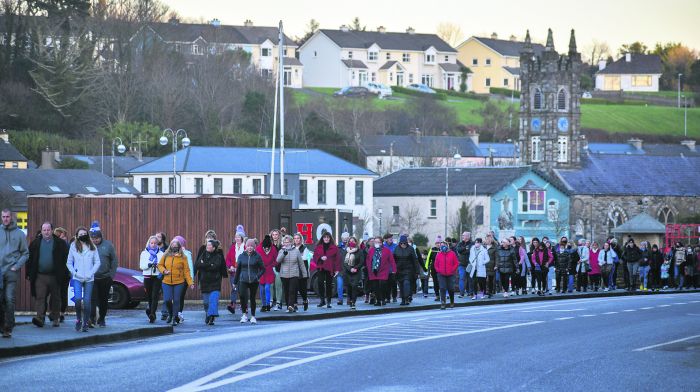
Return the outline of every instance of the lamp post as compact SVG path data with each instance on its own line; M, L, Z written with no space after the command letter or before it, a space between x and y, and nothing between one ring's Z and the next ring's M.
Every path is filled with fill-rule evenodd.
M680 94L681 88L681 78L683 75L682 73L678 73L678 108L680 108L681 102L681 92Z
M118 140L117 150L119 154L123 154L126 150L126 148L123 144L122 139L118 137L116 137L112 142L111 168L111 193L114 193L115 184L114 175L114 167L115 149L115 145Z
M382 235L382 215L383 211L382 208L380 208L377 210L379 221L379 235Z
M449 184L449 157L445 167L446 168L445 175L445 213L444 232L445 238L447 237L448 217L448 206ZM456 153L453 157L454 160L460 159L462 158L460 154Z
M684 94L683 96L684 112L684 136L687 137L687 98Z
M187 148L190 144L190 140L187 135L186 131L183 129L178 129L177 131L173 131L170 127L164 130L163 134L159 140L160 144L163 146L167 145L168 141L168 134L172 137L173 159L173 186L172 193L176 193L176 187L177 183L176 174L176 154L178 147L177 142L181 132L184 136L181 141L183 148ZM181 190L181 183L180 185L180 192Z

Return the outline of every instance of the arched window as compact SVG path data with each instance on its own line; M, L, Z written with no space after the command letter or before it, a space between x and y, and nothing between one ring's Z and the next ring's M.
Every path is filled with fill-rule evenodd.
M566 110L566 93L564 89L560 89L558 93L557 106L558 110Z
M538 136L534 136L531 140L531 161L534 162L539 162L541 158L540 157L540 137Z
M668 207L664 207L658 211L658 220L665 225L671 223L675 223L675 217L673 211Z
M626 220L626 213L620 207L612 205L608 213L608 234L610 234L613 229L623 224Z
M543 99L541 90L537 87L534 92L533 99L533 108L537 110L542 109L542 101Z
M565 136L561 136L559 137L558 138L558 149L557 162L562 163L567 163L568 161L568 138Z

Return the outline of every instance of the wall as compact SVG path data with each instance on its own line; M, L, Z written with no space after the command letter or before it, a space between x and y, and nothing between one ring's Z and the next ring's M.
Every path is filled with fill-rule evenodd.
M505 57L499 54L475 39L471 38L458 47L458 60L473 71L471 91L482 94L489 93L490 87L506 88L513 89L514 78L501 67L505 66L514 67L519 67L519 59ZM487 78L491 78L491 86L488 87L484 84ZM478 58L478 65L474 66L471 59ZM509 85L504 87L503 80L509 78ZM491 59L491 64L486 66L486 59Z
M339 60L340 58L340 48L324 34L318 32L302 46L299 52L299 58L304 67L305 72L303 83L304 87L342 87L344 78L343 73L344 68ZM316 51L316 56L313 55Z
M620 90L632 92L636 91L641 92L659 92L659 74L651 75L652 79L652 83L651 86L645 87L632 86L632 75L628 74L617 75L605 74L600 75L596 75L596 79L595 86L596 90L607 91L619 91L617 90L605 90L605 77L611 77L616 76L620 78Z

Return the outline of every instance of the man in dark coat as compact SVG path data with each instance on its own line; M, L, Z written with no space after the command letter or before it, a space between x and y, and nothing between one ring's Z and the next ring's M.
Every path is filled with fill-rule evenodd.
M62 302L68 300L60 296L60 288L66 278L67 268L66 263L68 255L68 247L65 241L54 235L51 223L47 222L42 224L41 235L32 241L29 247L29 257L26 270L27 278L30 282L31 294L35 301L36 315L31 322L38 327L43 327L45 322L46 308L46 298L50 295L49 304L50 311L49 318L55 328L59 326L60 311Z

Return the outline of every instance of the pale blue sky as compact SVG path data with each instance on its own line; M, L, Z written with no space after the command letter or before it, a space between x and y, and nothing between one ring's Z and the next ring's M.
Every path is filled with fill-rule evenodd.
M439 22L451 22L459 25L466 37L473 35L484 36L496 31L505 40L513 33L521 39L529 27L534 40L544 41L548 26L554 30L555 44L560 48L567 47L570 28L576 29L579 51L595 40L607 42L614 53L622 43L640 40L652 47L657 42L680 41L692 48L700 49L700 0L668 0L662 1L640 0L527 0L489 0L485 1L457 0L415 1L363 0L346 1L330 0L301 0L293 1L271 0L262 1L240 0L162 0L184 17L209 19L218 18L224 24L242 24L245 19L250 19L257 25L275 26L282 19L288 36L301 36L309 20L313 18L320 22L322 28L336 29L342 24L348 24L356 15L371 30L382 24L390 31L404 31L409 25L422 33L434 33Z

